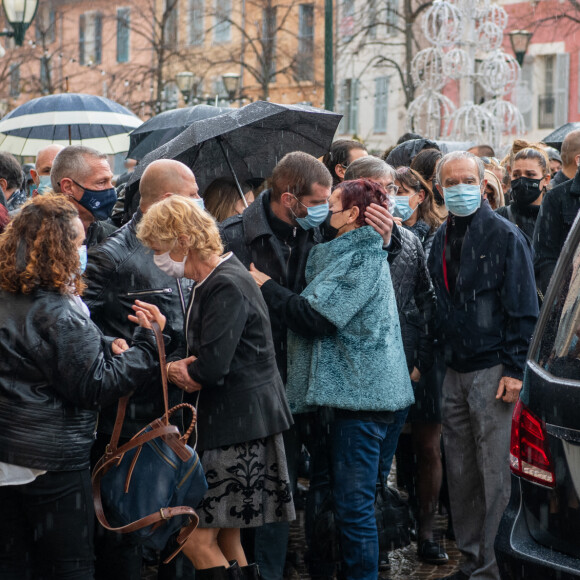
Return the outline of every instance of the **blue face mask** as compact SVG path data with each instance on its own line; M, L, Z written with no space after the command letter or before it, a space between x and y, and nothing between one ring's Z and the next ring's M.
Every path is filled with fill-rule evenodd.
M39 195L43 195L47 193L52 190L52 185L50 175L43 175L39 177L39 184L37 188L36 188Z
M86 209L98 220L105 220L109 218L114 206L117 201L117 195L114 187L102 190L93 190L85 188L74 180L72 180L77 186L83 189L84 193L80 200L76 201Z
M194 202L198 207L199 209L204 210L205 210L204 198L192 198Z
M401 218L403 222L407 221L413 214L417 208L411 208L409 202L410 198L417 194L413 194L409 196L398 196L394 198L395 204L393 211L393 216Z
M80 264L79 272L82 274L85 272L87 265L87 245L83 245L78 248L78 249Z
M304 218L297 217L294 213L294 216L297 222L302 229L307 230L320 226L327 218L329 211L329 202L315 206L306 206L295 196L294 196L297 201L307 209L307 214Z
M480 184L459 184L448 188L443 188L445 204L449 212L454 215L460 217L465 217L471 215L477 211L481 205L482 197Z

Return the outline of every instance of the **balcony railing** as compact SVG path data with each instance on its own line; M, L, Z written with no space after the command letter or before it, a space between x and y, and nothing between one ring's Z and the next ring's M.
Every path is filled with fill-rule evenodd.
M544 129L552 128L555 126L556 98L554 94L547 94L538 96L538 111L539 115L538 120L538 129Z

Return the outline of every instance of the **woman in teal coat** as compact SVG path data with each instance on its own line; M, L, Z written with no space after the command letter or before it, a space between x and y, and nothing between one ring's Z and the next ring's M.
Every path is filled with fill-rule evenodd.
M290 332L288 340L288 375L287 394L293 414L316 411L323 417L321 433L329 435L318 441L319 449L314 453L313 480L324 471L329 470L337 521L341 538L341 550L346 578L376 580L378 573L379 547L374 511L375 486L381 457L392 456L409 407L414 401L401 336L398 314L382 237L364 222L364 212L371 203L386 204L387 195L380 185L369 180L360 179L341 183L330 197L330 226L336 230L335 240L314 247L310 254L306 270L307 287L302 294L316 310L336 326L336 333L308 339Z

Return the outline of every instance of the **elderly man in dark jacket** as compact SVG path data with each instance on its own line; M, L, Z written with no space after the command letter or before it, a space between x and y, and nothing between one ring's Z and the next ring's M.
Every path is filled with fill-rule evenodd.
M105 334L131 340L132 324L127 318L135 298L157 305L167 318L165 333L171 337L168 354L183 344L183 312L191 283L185 279L180 281L163 273L154 263L152 251L144 247L136 237L136 228L143 214L155 203L173 194L199 198L196 180L190 169L182 163L172 160L159 160L150 164L143 174L140 185L141 196L140 207L130 221L99 245L89 250L86 274L87 287L84 298L91 312L91 318ZM141 576L141 561L140 550L129 538L103 532L110 539L97 544L96 578L138 580ZM147 387L130 399L121 437L127 439L164 412L160 374L154 372L150 377ZM93 449L93 463L99 458L110 439L116 416L116 405L103 409L99 422L97 440ZM170 387L171 405L181 402L183 391Z
M302 335L327 334L335 331L334 325L314 310L300 294L305 287L305 266L312 246L325 240L321 230L327 218L332 179L324 165L308 154L295 152L284 157L273 171L273 188L265 192L240 216L235 216L220 224L224 244L250 271L260 286L269 311L278 367L281 376L286 382L286 344L288 327ZM282 580L289 526L285 524L269 524L256 530L255 557L265 580ZM367 212L367 221L377 229L391 249L400 250L400 243L391 237L392 219L385 209L376 206ZM300 448L295 430L285 431L286 451L291 478L295 475L296 464Z
M515 226L496 214L482 197L485 186L483 162L468 152L453 152L444 156L438 165L437 182L449 211L449 218L436 233L428 263L438 302L438 320L448 368L443 387L443 428L452 516L458 546L463 556L460 571L446 578L457 580L468 579L499 579L493 544L500 520L509 498L509 449L512 409L521 389L526 353L538 312L531 254L527 242Z
M533 236L534 264L537 286L540 291L545 294L563 246L580 208L580 168L573 179L564 182L550 190L544 195L536 223Z

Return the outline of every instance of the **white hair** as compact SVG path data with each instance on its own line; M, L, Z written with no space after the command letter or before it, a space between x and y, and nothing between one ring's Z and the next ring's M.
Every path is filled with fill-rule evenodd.
M436 175L437 183L442 186L441 176L444 165L448 162L463 159L470 159L474 161L478 169L479 183L483 183L484 177L485 167L482 160L478 157L471 153L466 151L454 151L444 155L440 160L437 166Z

